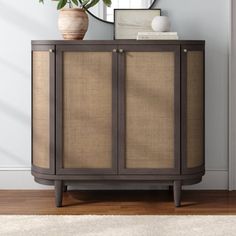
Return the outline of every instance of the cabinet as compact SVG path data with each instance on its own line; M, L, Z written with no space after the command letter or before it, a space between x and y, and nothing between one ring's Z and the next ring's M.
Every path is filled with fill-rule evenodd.
M76 184L79 189L156 189L160 184L174 186L174 198L176 206L180 206L181 185L199 183L204 173L204 41L154 41L112 40L110 41L32 41L32 173L36 181L42 184L55 185L56 206L62 206L63 187Z

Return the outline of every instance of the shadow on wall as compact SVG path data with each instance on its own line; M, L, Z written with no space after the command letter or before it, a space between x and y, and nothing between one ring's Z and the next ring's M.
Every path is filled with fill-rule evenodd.
M19 148L20 147L18 142L21 142L20 138L21 139L25 140L25 137L20 134L19 133L16 129L16 134L18 133L19 137L19 138L15 139L16 137L11 135L13 135L11 131L4 131L3 129L1 140L3 140L4 141L0 143L0 156L2 160L6 159L10 163L14 162L15 164L16 165L25 166L25 164L24 155L21 156L20 154L16 153ZM2 116L6 116L8 121L9 120L13 120L11 122L13 126L15 122L20 124L19 128L20 127L23 126L28 129L30 129L31 121L30 116L27 115L23 113L23 112L16 108L11 105L10 104L0 100L0 119ZM10 144L14 139L17 143L14 143ZM2 128L3 127L7 125L2 124Z
M16 164L23 165L23 166L25 165L25 161L23 160L21 156L19 156L14 153L9 151L10 150L4 149L4 148L0 146L0 156L5 156L10 159L14 160L15 165Z
M4 67L6 67L10 70L15 72L20 75L21 75L20 79L25 78L23 79L30 80L31 78L31 76L29 72L28 74L26 70L24 70L15 64L0 57L0 65Z
M22 13L11 5L6 4L6 2L1 1L0 14L0 19L17 26L18 27L25 31L28 31L30 34L35 33L36 35L40 33L39 32L49 33L49 36L52 30L49 25L45 24L43 24L39 21L32 17L29 17L29 15L26 15ZM17 8L19 9L19 7L17 4ZM37 4L37 1L34 2Z
M0 112L5 114L5 115L9 116L14 119L27 126L28 127L30 127L31 121L30 116L27 115L22 112L18 109L2 101L0 101L0 108L1 108Z

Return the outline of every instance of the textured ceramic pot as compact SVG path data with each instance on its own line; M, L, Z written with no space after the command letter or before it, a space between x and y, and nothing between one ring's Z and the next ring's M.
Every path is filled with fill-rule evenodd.
M82 40L88 28L88 16L84 9L76 8L65 8L61 10L60 10L59 14L58 23L59 30L61 34L62 34L64 39L69 40Z
M157 32L169 32L171 28L171 23L168 17L166 16L157 16L153 18L151 25L153 30Z

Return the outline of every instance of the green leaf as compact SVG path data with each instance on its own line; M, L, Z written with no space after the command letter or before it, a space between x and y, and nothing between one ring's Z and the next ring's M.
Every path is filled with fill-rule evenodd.
M44 3L44 0L39 0L39 3Z
M78 6L78 0L72 0L73 3L77 6Z
M67 0L60 0L57 6L58 11L59 10L63 8L67 3Z
M111 7L112 1L110 0L103 0L104 4L108 7Z
M96 5L99 1L100 0L92 0L92 1L84 6L87 10L88 9Z
M89 3L91 1L89 0L81 0L82 6L85 7L85 5Z

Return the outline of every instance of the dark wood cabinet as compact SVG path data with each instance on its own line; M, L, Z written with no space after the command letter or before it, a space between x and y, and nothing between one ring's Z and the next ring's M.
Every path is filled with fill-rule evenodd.
M153 41L113 40L111 41L32 41L32 173L37 183L55 185L56 205L61 207L63 187L76 184L79 189L156 189L160 184L174 186L175 205L180 206L181 186L200 182L204 173L204 45L205 41Z

